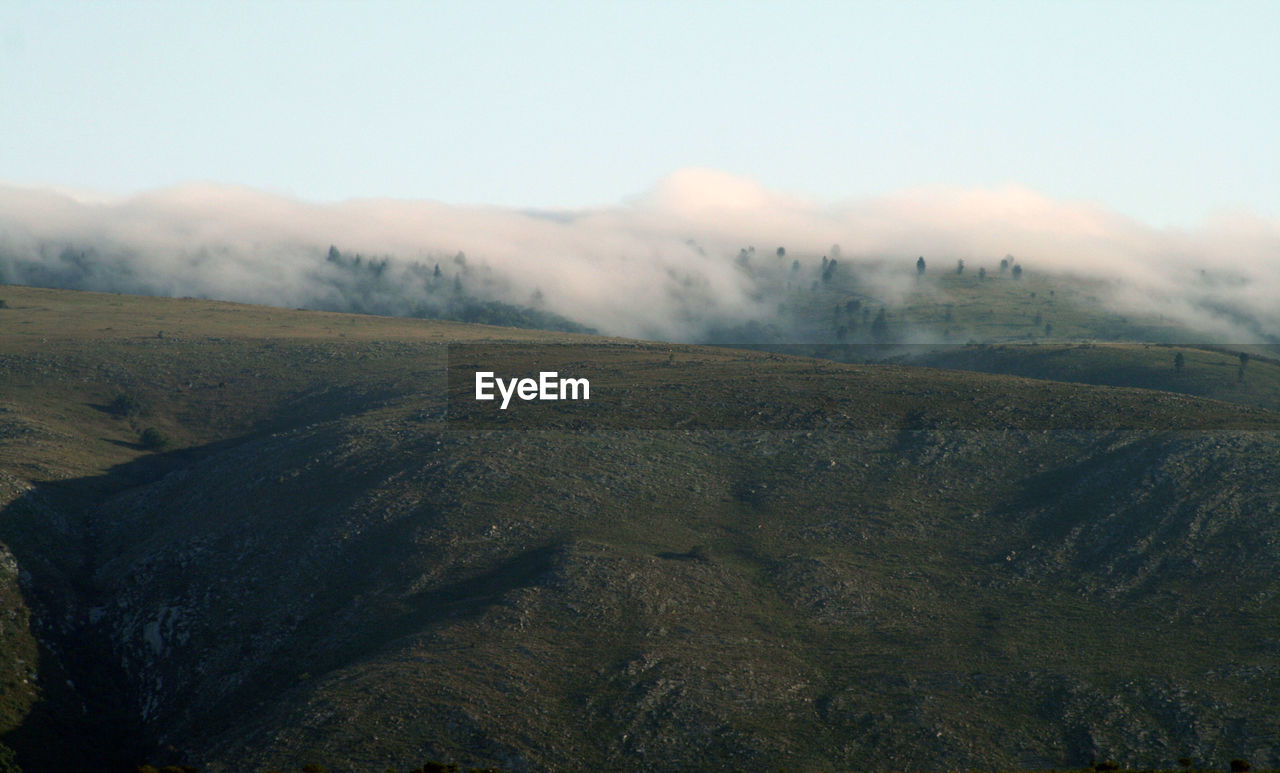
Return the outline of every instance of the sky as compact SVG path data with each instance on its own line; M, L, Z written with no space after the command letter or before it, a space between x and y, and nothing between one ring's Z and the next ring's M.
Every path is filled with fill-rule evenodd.
M1277 2L691 2L65 2L0 2L0 182L121 195L193 182L229 183L314 202L381 197L503 207L580 210L615 205L649 193L676 171L694 168L720 170L789 196L834 205L939 185L978 190L1017 185L1054 200L1087 202L1154 227L1193 227L1208 218L1245 213L1280 220L1280 56L1274 44L1280 10Z

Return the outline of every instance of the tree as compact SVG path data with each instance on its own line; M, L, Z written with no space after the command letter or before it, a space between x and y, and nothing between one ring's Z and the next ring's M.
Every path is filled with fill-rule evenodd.
M114 398L107 406L107 411L114 415L122 417L130 417L144 415L147 411L146 406L137 397L132 394L126 393L121 393Z
M1022 275L1022 265L1014 265L1012 269L1012 275L1015 280L1019 280Z
M980 267L978 275L979 281L984 281L986 277L986 270L984 267Z
M926 262L923 256L919 256L916 262L916 269L918 275L923 275L926 270Z
M1184 372L1185 366L1185 355L1181 352L1176 352L1174 359L1174 368L1176 373L1180 374Z
M141 445L150 450L161 450L169 444L168 439L159 430L154 427L147 427L140 435L140 439Z
M874 340L878 343L884 343L888 337L888 324L886 310L882 307L875 318L871 325L871 333Z
M1001 260L1000 265L1000 273L1003 273L1008 270L1010 264L1011 256L1007 256Z
M964 271L965 265L963 258L957 261L956 274L958 275L962 275Z
M837 266L837 262L834 258L825 262L822 273L822 282L829 282L833 277Z
M776 256L781 259L786 257L786 253L785 247L779 246L776 251Z

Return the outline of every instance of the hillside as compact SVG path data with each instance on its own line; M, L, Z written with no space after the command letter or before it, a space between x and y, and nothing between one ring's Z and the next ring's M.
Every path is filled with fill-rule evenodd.
M919 365L1022 376L1039 379L1151 389L1205 397L1274 410L1280 408L1280 360L1275 359L1276 347L1248 346L1226 347L1182 345L1041 343L1033 345L962 346L923 350L904 360Z
M3 718L26 769L127 769L138 762L195 764L208 771L291 769L318 762L335 771L403 769L432 758L513 770L722 768L873 769L1056 767L1110 758L1134 766L1171 766L1182 755L1219 768L1237 756L1264 767L1280 764L1274 696L1280 686L1280 504L1280 413L1254 406L1161 392L887 365L849 365L768 354L458 324L0 286L0 537L15 557L5 595ZM517 374L533 366L592 372L593 404L502 414L477 410L445 368L465 360ZM148 428L166 442L143 443Z
M835 260L814 254L778 260L753 255L737 263L740 273L754 283L758 295L777 301L771 311L743 324L714 329L707 338L721 344L808 345L819 355L855 360L868 352L839 353L839 347L989 344L1086 341L1179 344L1214 342L1236 344L1247 341L1275 343L1272 324L1232 305L1212 278L1183 289L1176 308L1162 306L1129 283L1059 270L1049 272L1015 263L1017 274L993 260L972 259L963 273L931 263L927 273L917 273L909 259L868 256Z

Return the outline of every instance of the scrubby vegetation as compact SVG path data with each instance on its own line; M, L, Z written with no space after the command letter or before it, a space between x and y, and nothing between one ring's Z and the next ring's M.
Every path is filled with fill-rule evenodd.
M161 450L165 448L169 445L169 440L161 431L154 427L148 427L140 433L140 442L143 447L150 450Z
M1228 773L1248 773L1253 769L1248 761L1238 758L1232 759L1225 768L1195 766L1191 758L1179 758L1177 767L1154 767L1136 768L1128 767L1112 761L1095 762L1087 767L1079 768L1056 768L1048 770L1030 769L1003 769L992 771L992 773ZM407 769L386 768L384 773L503 773L503 769L496 767L466 767L453 763L445 763L437 761L429 761L421 765ZM160 768L150 765L141 765L136 768L136 773L199 773L197 767L171 765ZM330 769L323 765L312 763L297 769L301 773L329 773ZM284 769L272 768L262 773L290 773ZM1263 769L1255 773L1276 773L1271 769ZM787 767L768 767L782 771L786 771Z
M758 352L544 334L422 321L10 288L32 322L6 337L0 363L0 538L14 554L0 689L14 710L6 736L29 771L191 763L205 770L380 770L433 757L484 769L1035 769L1113 759L1118 769L1164 767L1175 752L1208 767L1247 757L1265 769L1280 667L1275 657L1280 568L1276 433L1222 428L1280 428L1264 399L1275 365L1252 350L1242 382L1238 351L1186 346L964 347L976 366L1091 372L1173 379L1173 353L1185 354L1184 392L1203 384L1217 398L893 365L851 365ZM472 352L499 371L594 368L603 412L572 410L498 423L447 403L444 364ZM138 420L103 410L118 395L132 395L170 442L164 455L140 448ZM882 306L849 298L813 313L869 325ZM44 649L20 622L30 603ZM891 326L923 308L884 313ZM442 348L466 340L486 349Z
M120 393L111 400L107 407L108 411L115 416L124 417L132 417L145 415L147 411L145 404L136 395L128 393Z

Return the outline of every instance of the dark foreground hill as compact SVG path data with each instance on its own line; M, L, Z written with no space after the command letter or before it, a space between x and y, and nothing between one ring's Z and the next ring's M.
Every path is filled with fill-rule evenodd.
M1172 766L1180 756L1223 768L1230 758L1280 765L1280 475L1280 417L1263 410L1172 394L884 366L844 366L770 355L423 322L4 287L0 323L0 537L11 551L1 636L6 739L30 770L117 770L144 761L240 772L321 763L336 771L404 769L431 758L512 769L933 769L1067 766L1108 758L1136 766ZM528 356L532 341L570 342L557 361L599 370L598 400L627 387L614 422L578 415L492 430L445 401L444 342L508 342L487 352L497 371Z

